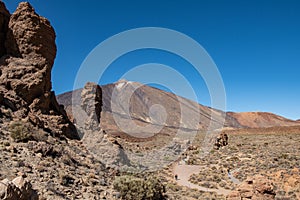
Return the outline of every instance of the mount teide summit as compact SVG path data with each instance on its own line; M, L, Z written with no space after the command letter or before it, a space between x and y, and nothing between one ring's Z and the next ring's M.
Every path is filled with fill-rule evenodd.
M224 121L224 127L233 128L251 128L281 126L289 126L300 125L299 122L284 118L271 113L256 112L242 113L225 112L202 105L187 99L165 91L135 82L121 80L115 83L101 86L102 90L102 100L101 127L108 132L114 134L118 134L122 131L115 122L116 119L126 125L125 129L129 130L134 134L142 134L140 129L136 129L136 125L147 128L151 127L150 131L163 126L161 133L168 132L179 128L187 130L207 130L208 128L221 127ZM72 119L72 92L68 92L57 96L58 102L64 105L68 114ZM82 89L73 91L74 106L79 105L81 96ZM197 115L197 111L199 115L199 119L193 118ZM188 120L182 121L182 116ZM126 104L129 100L128 109ZM144 134L148 135L146 130ZM184 109L184 115L182 111Z

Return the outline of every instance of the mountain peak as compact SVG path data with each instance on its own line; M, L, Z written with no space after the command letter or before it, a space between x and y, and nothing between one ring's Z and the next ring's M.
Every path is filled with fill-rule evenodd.
M125 88L125 87L130 86L134 88L138 88L142 86L143 84L137 82L129 81L125 79L121 79L116 82L112 84L117 88L115 89L119 89L118 90Z
M130 82L128 80L124 79L120 79L116 82L114 83L125 83Z

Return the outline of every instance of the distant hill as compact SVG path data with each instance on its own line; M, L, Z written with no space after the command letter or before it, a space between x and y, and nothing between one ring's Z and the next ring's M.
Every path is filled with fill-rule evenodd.
M234 134L238 135L245 134L254 135L265 134L263 135L272 134L281 134L279 135L288 134L299 134L300 132L300 125L296 125L298 126L281 126L269 127L263 128L265 127L255 128L251 128L235 129L231 129L223 130L228 134Z
M264 127L264 128L268 127L281 126L293 126L300 125L300 120L296 121L285 118L281 116L276 115L272 113L264 112L243 112L239 113L229 112L227 114L232 117L236 119L241 126L252 128L259 128Z

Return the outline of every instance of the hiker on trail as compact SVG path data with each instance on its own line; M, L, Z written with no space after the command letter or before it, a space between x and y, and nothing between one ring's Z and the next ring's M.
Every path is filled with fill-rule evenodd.
M227 169L228 175L230 175L230 169L229 168Z
M223 146L227 146L228 144L228 135L225 133L223 133Z
M175 180L178 180L178 176L179 175L175 174Z

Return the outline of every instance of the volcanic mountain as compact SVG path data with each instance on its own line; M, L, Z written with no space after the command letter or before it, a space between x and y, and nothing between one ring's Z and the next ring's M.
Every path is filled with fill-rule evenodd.
M102 92L102 101L101 126L104 130L115 135L121 132L130 132L134 135L137 134L149 137L151 133L161 129L161 133L171 132L178 129L183 129L186 131L216 129L224 127L237 128L251 128L264 127L300 125L299 122L284 118L271 113L257 112L241 113L225 112L202 105L187 99L165 91L136 82L121 80L115 83L101 86ZM82 89L72 91L57 96L58 102L64 106L70 118L73 118L72 107L72 93L73 95L73 107L80 105L80 101Z

